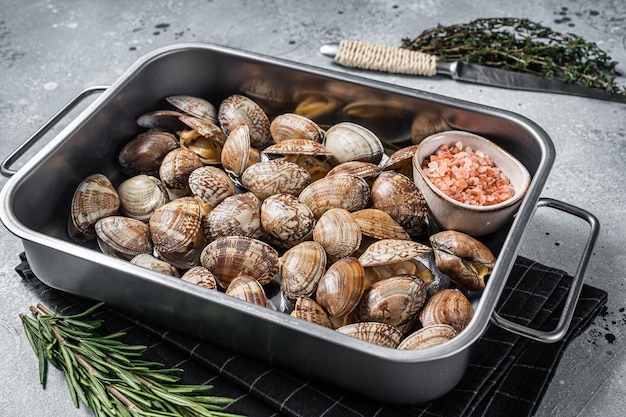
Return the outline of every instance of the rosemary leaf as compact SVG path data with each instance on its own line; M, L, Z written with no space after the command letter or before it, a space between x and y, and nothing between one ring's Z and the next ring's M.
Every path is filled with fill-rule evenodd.
M187 385L177 384L180 378L174 374L182 370L174 368L165 368L162 364L140 359L145 346L129 346L118 339L125 334L120 332L102 336L95 331L101 327L102 321L84 319L100 307L100 303L82 313L70 316L59 315L57 311L52 312L41 304L29 308L35 318L20 315L27 338L38 358L40 383L45 387L48 361L63 372L73 402L77 408L81 402L91 408L97 417L116 416L128 417L135 416L154 416L207 417L224 416L233 417L237 415L222 412L222 406L235 402L232 398L194 395L212 390L212 386Z

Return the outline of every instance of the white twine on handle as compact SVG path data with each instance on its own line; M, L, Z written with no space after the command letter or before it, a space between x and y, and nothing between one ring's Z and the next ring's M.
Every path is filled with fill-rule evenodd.
M335 61L344 66L371 70L375 70L387 72L427 76L431 76L436 75L436 56L417 51L367 43L359 41L347 40L342 40L335 56Z

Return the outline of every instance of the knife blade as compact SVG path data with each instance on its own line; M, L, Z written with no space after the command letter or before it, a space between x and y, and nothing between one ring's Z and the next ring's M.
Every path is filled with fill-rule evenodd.
M358 41L341 41L341 43L323 45L319 51L324 55L332 58L341 65L349 67L407 74L430 76L437 75L450 76L453 80L458 81L503 88L539 92L546 92L578 96L611 101L626 104L626 96L619 94L608 94L603 90L584 86L580 84L566 82L559 79L539 76L529 73L518 72L461 61L442 61L433 56L422 52L365 43Z

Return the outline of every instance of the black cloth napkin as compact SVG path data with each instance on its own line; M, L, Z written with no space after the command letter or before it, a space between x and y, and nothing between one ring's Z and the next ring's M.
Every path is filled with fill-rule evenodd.
M502 416L517 417L534 415L567 344L588 326L606 302L607 292L584 284L568 334L560 342L548 344L533 341L509 332L491 324L474 347L466 373L455 389L438 400L419 406L401 406L385 404L294 372L281 369L271 364L247 357L135 317L130 317L114 309L102 308L94 313L94 318L103 320L102 334L125 331L124 340L128 343L148 346L144 354L147 359L161 362L167 366L183 369L182 382L214 385L213 395L229 396L238 399L224 411L252 416L316 416L334 417L439 416L451 417ZM550 330L555 327L572 280L565 272L519 257L516 261L496 310L505 318L542 330ZM15 269L24 281L49 308L56 308L62 314L78 313L93 305L93 301L52 289L36 279L22 253L21 262Z

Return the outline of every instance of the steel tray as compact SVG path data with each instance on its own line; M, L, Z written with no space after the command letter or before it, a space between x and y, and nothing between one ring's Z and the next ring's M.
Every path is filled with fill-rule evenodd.
M40 130L2 164L3 174L12 176L1 192L0 219L11 232L21 239L33 272L47 285L75 294L106 302L110 305L248 355L252 355L369 396L390 402L418 403L435 399L452 389L465 372L471 349L492 318L506 326L507 321L494 315L494 308L505 283L555 157L552 141L540 127L519 115L477 104L304 65L209 44L179 44L157 50L142 57L16 173L7 168L46 128ZM338 106L317 120L322 125L350 119L368 126L390 147L415 135L446 129L466 130L487 137L517 157L529 171L533 179L516 216L504 229L483 238L498 258L483 295L475 303L475 315L468 327L457 337L444 345L421 351L401 351L370 344L272 310L247 303L104 255L92 244L77 244L67 237L66 226L72 194L80 181L91 173L102 172L117 186L124 178L116 158L123 144L142 130L135 122L138 115L166 106L164 96L182 94L201 96L216 104L235 92L255 98L271 115L294 110L297 104L313 96ZM562 337L563 326L547 336L520 327L513 330L548 342ZM353 112L356 104L384 109L384 117ZM567 206L565 210L595 222L588 214ZM82 92L71 105L101 88ZM67 112L61 110L49 123L55 122ZM586 264L584 258L579 273L581 280ZM574 302L577 296L575 289L570 296Z

